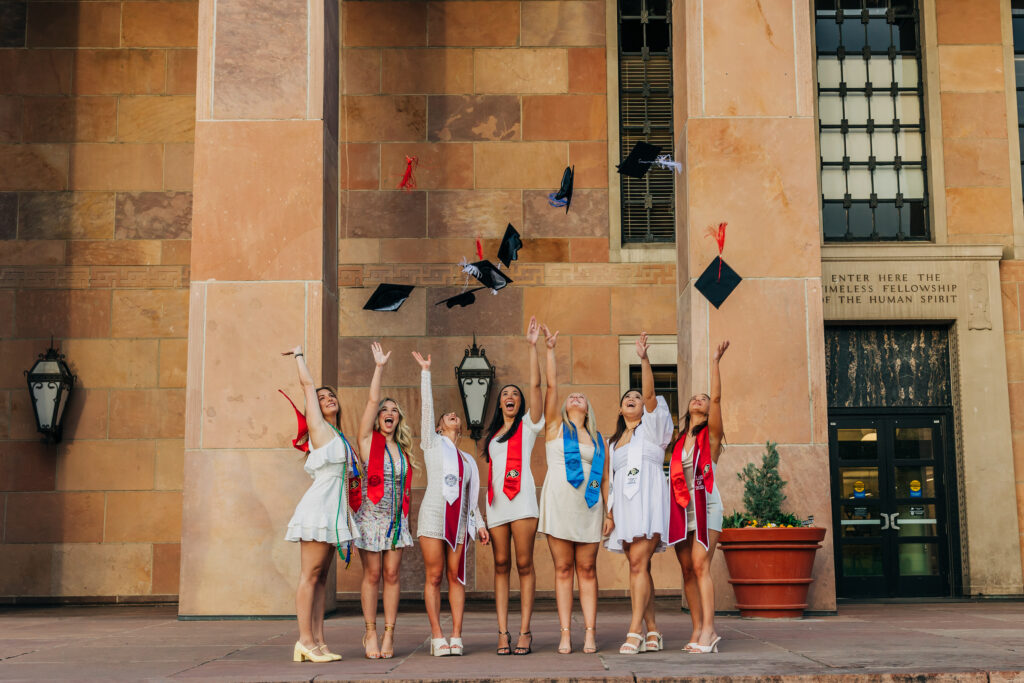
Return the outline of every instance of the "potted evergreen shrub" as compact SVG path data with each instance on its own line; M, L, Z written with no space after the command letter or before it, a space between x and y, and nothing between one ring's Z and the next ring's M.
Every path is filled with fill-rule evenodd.
M719 544L723 551L741 616L771 618L800 618L807 606L807 593L812 580L812 571L815 554L825 535L825 528L812 526L813 517L805 523L791 513L784 513L781 507L786 498L783 491L786 484L778 472L779 454L775 443L767 442L760 467L750 463L736 476L744 483L744 512L735 512L724 519Z

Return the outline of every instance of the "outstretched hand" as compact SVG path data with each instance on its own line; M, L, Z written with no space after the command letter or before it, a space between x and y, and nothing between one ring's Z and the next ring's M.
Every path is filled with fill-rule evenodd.
M536 344L538 340L541 328L535 316L531 316L529 323L526 337L528 342L532 345Z
M642 332L635 342L637 354L641 360L647 359L649 347L648 336L646 332Z
M391 354L391 352L384 353L381 346L378 342L373 342L371 345L371 349L377 366L382 366L386 364Z
M412 355L418 363L423 371L429 371L431 367L431 357L429 353L425 360L417 351L412 351Z
M548 349L554 349L557 343L558 331L551 333L549 329L546 324L542 324L541 328L545 337L546 344Z
M714 361L717 362L721 359L725 352L730 346L730 342L727 340L720 343L714 353L713 358Z

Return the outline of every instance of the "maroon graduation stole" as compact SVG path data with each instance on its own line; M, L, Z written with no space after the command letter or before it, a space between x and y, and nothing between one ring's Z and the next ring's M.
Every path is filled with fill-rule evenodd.
M522 439L523 425L521 420L518 428L507 442L506 465L502 490L510 501L519 493L521 485L522 463L523 456L522 451ZM487 496L488 504L493 504L494 494L492 474L493 468L493 459L489 457L488 478L488 491ZM487 446L489 450L489 441Z
M453 550L457 548L458 533L463 503L463 489L464 465L461 454L456 448L456 453L458 457L458 487L459 495L457 499L449 504L446 500L444 530L444 539ZM457 578L464 586L465 580L466 547L469 540L468 537L463 544ZM469 531L467 519L467 536Z
M386 443L386 437L378 431L374 430L371 437L371 446L367 469L367 496L374 505L378 504L384 495L384 458L387 450ZM402 514L407 515L410 507L411 489L411 472L405 477L402 506ZM401 459L406 460L405 454L400 450Z
M358 470L354 465L351 473L350 473L348 485L348 498L350 509L355 513L361 506L363 499L361 484L361 476L359 476Z
M709 436L709 430L705 425L696 436L693 458L694 475L693 486L697 539L706 549L710 546L707 523L707 494L713 491L714 475ZM685 435L677 441L673 452L670 467L670 482L672 498L670 505L669 544L687 539L686 508L690 500L690 495L683 466L683 447L685 440Z

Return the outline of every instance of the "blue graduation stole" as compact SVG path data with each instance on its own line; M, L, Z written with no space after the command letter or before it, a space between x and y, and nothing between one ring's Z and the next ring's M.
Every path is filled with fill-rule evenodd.
M563 446L567 480L574 488L578 488L584 481L582 462L579 446L577 430L574 424L569 423L567 430L563 425ZM588 506L592 508L600 499L605 457L606 457L604 441L599 431L597 432L594 457L592 461L591 471L584 496Z

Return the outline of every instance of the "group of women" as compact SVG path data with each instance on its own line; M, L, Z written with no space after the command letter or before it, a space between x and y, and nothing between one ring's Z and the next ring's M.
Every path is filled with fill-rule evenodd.
M473 458L459 447L463 423L455 411L434 415L429 356L412 353L421 368L422 416L420 435L427 482L416 525L425 569L424 602L431 630L430 651L433 656L463 655L462 626L465 601L466 545L476 539L493 549L498 655L526 655L532 651L531 621L535 589L533 550L536 533L545 534L554 564L556 601L561 632L558 653L572 653L570 628L575 577L585 628L582 652L596 652L597 583L596 564L599 545L627 556L632 613L620 654L662 650L665 644L656 623L651 558L671 545L679 561L693 626L685 651L693 654L718 652L710 564L722 526L722 502L714 477L723 442L719 362L730 343L720 343L713 353L710 393L691 396L673 444L674 422L664 397L655 395L646 332L635 341L641 367L641 389L627 391L620 399L615 432L606 439L597 431L594 409L585 395L575 391L559 402L556 354L558 335L531 317L527 333L530 372L528 394L514 384L503 386L481 449L487 465L485 483ZM409 517L413 461L411 427L397 401L381 396L382 374L390 356L376 343L371 345L375 364L368 400L360 421L356 452L341 431L337 393L329 386L316 388L299 346L293 349L304 394L310 449L303 468L314 479L289 524L286 540L301 542L301 575L296 597L299 637L294 648L294 661L326 662L342 659L324 643L323 618L326 581L335 546L350 543L358 549L362 567L361 602L366 628L362 641L366 658L392 658L399 597L399 569L403 549L414 544ZM529 460L536 440L544 432L547 467L539 502ZM510 580L513 556L520 584L520 622L516 638L508 631ZM446 575L452 626L447 638L441 627L441 582ZM382 578L384 629L379 639L375 621ZM546 388L542 395L538 342L546 349ZM478 510L479 491L486 486L486 517ZM671 448L670 475L663 474L664 453Z

